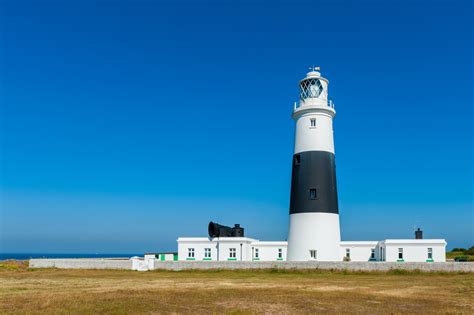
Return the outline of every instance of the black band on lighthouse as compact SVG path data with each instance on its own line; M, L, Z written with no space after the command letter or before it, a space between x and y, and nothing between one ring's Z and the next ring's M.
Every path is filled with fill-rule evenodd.
M335 158L333 153L322 151L309 151L295 154L293 157L293 162L290 203L290 214L299 213L316 213L318 212L338 214L338 204L335 167Z

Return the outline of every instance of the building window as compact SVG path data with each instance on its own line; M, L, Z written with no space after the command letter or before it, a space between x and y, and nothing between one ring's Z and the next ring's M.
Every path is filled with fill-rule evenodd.
M310 121L310 126L312 127L316 127L316 118L311 118Z
M403 248L398 248L398 259L403 259Z
M254 254L254 258L257 258L258 260L259 256L259 249L257 248L255 248Z
M282 250L280 247L278 250L278 259L282 259L283 258L282 254Z
M433 252L432 248L428 248L428 259L433 259Z
M317 199L317 193L316 188L311 188L309 191L309 198L312 199Z
M195 249L193 248L188 248L188 258L194 258L195 256Z
M236 248L230 248L229 251L229 258L236 258Z
M204 258L211 258L211 248L205 248L204 251Z
M301 156L298 154L297 153L294 157L294 165L300 165L301 163Z
M371 254L370 259L373 259L371 260L375 259L375 250L373 247L371 250Z
M317 258L317 251L315 250L310 250L310 258L314 260L318 259Z
M346 253L345 257L348 258L350 258L350 249L348 248L346 248Z

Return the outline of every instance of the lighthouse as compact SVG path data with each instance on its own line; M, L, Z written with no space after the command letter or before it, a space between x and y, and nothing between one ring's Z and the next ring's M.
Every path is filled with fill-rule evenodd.
M299 84L300 93L299 102L294 105L292 117L295 122L295 137L291 184L290 209L287 261L306 261L310 260L323 261L340 261L340 231L335 164L335 157L333 133L333 119L336 113L332 102L328 98L328 80L322 76L318 67L310 69L306 76Z

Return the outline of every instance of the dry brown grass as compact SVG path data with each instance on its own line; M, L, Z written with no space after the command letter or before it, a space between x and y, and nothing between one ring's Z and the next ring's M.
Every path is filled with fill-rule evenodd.
M5 263L0 262L0 313L17 313L28 314L35 313L84 314L111 313L115 314L146 313L274 313L285 314L323 312L332 313L474 313L474 274L433 274L413 272L372 273L354 273L311 271L277 271L273 270L251 271L195 271L173 272L163 271L143 272L104 270L63 270L55 269L29 270L24 263L13 262Z

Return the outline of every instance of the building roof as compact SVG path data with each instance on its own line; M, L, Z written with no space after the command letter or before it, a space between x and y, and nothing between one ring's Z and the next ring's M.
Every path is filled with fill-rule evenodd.
M252 243L252 245L257 246L287 246L287 242L285 241L260 241L256 240L258 241Z
M378 241L341 241L340 244L342 246L376 246L378 243Z
M152 255L167 254L177 254L177 252L157 252L155 253L146 253L143 255Z
M442 239L388 239L384 241L382 241L386 244L435 244L441 244L445 245L447 244L446 240Z
M251 243L255 246L287 246L287 241L260 241L256 239L245 237L218 237L211 239L207 237L180 237L176 240L179 242L202 243L215 242L242 242ZM414 244L418 245L425 244L432 244L447 245L446 240L442 239L386 239L388 240L376 241L341 241L339 246L371 246L375 247L379 242L384 243L388 245L397 244Z
M179 237L176 242L218 242L216 241L223 242L253 242L257 241L258 243L258 240L250 238L244 237L217 237L212 239L205 237Z

